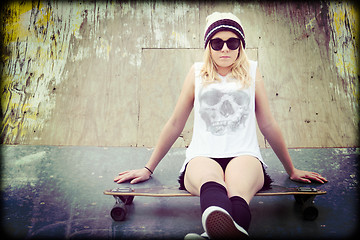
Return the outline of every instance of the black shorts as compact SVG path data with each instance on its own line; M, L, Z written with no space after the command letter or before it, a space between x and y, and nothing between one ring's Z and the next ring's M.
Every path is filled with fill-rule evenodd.
M273 181L269 175L267 174L263 164L261 162L263 170L264 178L264 184L261 190L266 190L271 188L270 186ZM225 173L226 165L227 167L228 163L235 157L230 157L232 158L210 158L212 159L218 163L222 168ZM184 179L187 166L187 164L186 163L185 169L179 177L178 181L179 181L180 186L179 189L184 190L186 190L184 183Z

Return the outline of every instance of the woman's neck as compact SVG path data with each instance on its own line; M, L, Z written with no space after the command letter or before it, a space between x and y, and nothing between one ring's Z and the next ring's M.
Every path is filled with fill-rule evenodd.
M231 72L231 68L229 67L219 67L218 65L217 70L218 74L220 74L220 75L225 77L226 76Z

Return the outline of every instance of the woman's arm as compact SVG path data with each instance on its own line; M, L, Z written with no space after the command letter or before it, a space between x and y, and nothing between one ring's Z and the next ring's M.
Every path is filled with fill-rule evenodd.
M327 182L326 178L322 177L320 174L313 172L303 171L295 168L292 162L291 158L287 149L285 141L279 126L271 113L269 104L263 81L260 73L257 68L256 79L256 84L255 105L257 121L260 129L262 133L268 141L277 156L282 163L291 180L309 183L311 183L311 180L317 181L321 183Z
M132 180L131 183L137 183L143 181L148 180L161 160L166 154L179 136L184 128L184 127L193 107L194 98L195 76L194 70L194 66L192 66L184 82L183 87L174 110L170 118L167 122L162 130L154 151L146 165L145 164L146 168L122 172L114 180L115 182L120 183L130 180Z

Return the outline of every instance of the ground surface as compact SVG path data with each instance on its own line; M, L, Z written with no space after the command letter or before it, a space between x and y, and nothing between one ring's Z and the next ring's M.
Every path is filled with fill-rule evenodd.
M115 202L112 197L103 195L103 190L118 186L112 180L119 171L143 167L150 155L152 150L144 148L59 147L41 146L1 146L2 155L1 190L2 201L1 228L2 232L13 238L25 239L44 237L48 239L56 238L65 239L182 239L189 232L202 233L199 198L158 198L136 197L132 205L127 208L129 213L125 222L114 222L108 214ZM296 166L305 170L318 171L328 178L329 183L323 185L313 184L311 185L326 190L328 194L316 197L315 203L319 210L319 217L314 221L306 221L302 219L300 212L292 196L262 197L255 197L249 206L252 212L252 223L248 233L255 239L293 239L346 238L354 234L359 221L359 196L357 191L359 176L358 171L359 149L332 149L291 149L290 153ZM151 180L132 187L142 187L159 185L176 186L178 173L185 155L185 149L172 149L157 168ZM269 166L268 171L276 185L297 186L305 185L290 181L272 150L262 148L262 155Z

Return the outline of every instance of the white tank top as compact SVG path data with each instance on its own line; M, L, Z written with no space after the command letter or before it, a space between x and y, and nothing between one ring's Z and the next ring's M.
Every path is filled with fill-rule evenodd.
M192 140L186 152L186 158L180 172L183 172L187 163L192 159L199 156L214 158L224 158L248 155L256 157L267 167L262 158L260 151L256 133L255 98L255 81L257 62L250 60L250 75L252 80L251 87L242 89L238 81L231 80L231 73L225 77L219 75L222 81L203 86L200 73L203 63L195 63L195 86L194 109L194 123Z

